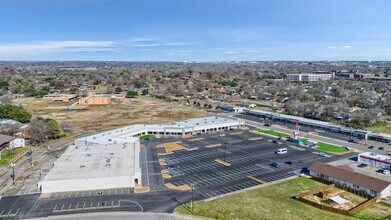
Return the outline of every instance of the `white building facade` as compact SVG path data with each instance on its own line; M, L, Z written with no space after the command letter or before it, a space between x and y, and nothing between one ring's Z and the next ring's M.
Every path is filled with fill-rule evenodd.
M391 169L391 156L387 156L374 153L370 152L363 152L365 153L360 153L358 156L358 162L359 162L372 165L378 167L385 169Z
M191 134L208 133L238 128L245 125L244 121L219 117L201 118L189 119L184 121L165 124L144 125L140 124L119 128L82 138L76 139L74 144L69 147L55 163L50 171L38 185L42 193L95 190L100 189L120 188L135 187L142 184L142 174L140 158L140 143L139 136L150 134L155 135L182 135Z

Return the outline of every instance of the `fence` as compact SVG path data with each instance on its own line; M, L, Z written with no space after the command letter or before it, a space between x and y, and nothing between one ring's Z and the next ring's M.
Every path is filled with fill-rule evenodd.
M335 187L335 184L331 184L329 185L323 186L309 191L301 194L297 196L301 197L304 197L318 193L324 191L326 191Z
M352 215L356 212L371 205L380 199L380 195L373 197L367 194L357 190L351 189L345 186L341 186L340 184L331 183L333 184L331 184L314 189L296 196L296 199L304 203L315 207L324 210L340 214L347 215ZM329 190L330 189L334 188L335 187L341 189L360 196L364 197L368 199L355 207L351 208L350 210L346 210L340 209L325 205L314 202L304 198L304 197L316 194L320 192ZM330 183L327 181L319 179L321 182L326 183ZM318 180L318 178L313 178L317 180Z

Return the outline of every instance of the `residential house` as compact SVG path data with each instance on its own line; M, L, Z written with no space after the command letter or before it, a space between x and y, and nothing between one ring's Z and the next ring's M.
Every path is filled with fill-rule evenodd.
M317 161L308 168L310 175L344 187L350 188L367 194L373 196L380 195L382 199L391 195L391 182L386 180L377 178L356 172L351 168L347 166L335 166Z
M14 149L18 148L25 147L25 139L21 138L19 138L11 136L0 134L0 150L7 149Z

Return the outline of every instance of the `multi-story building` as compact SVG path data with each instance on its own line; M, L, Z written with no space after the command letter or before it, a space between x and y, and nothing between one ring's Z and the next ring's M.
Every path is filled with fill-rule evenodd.
M319 81L324 81L329 80L333 78L333 74L331 73L319 73L315 72L313 73L309 73L291 74L287 74L286 80L292 82L300 82L307 83Z

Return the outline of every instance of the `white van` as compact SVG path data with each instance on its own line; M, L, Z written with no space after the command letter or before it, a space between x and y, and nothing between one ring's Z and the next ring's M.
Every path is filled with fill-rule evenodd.
M277 150L276 153L279 154L283 154L287 153L287 148L281 148Z

